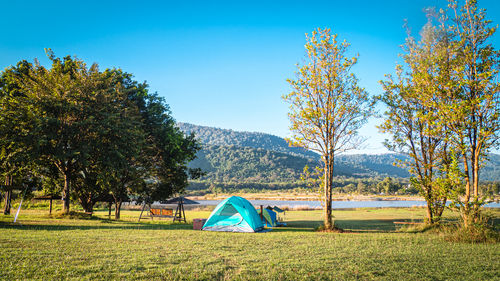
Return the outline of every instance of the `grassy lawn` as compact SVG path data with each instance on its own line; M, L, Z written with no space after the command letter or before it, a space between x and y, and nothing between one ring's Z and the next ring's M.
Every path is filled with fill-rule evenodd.
M13 216L0 216L0 279L10 280L21 279L154 279L248 279L299 280L322 279L350 280L355 279L414 280L500 280L500 244L472 244L447 242L437 235L423 233L415 234L395 232L393 221L422 219L424 208L404 209L366 209L333 211L338 225L352 231L348 233L321 233L312 231L321 221L321 211L291 211L286 213L288 227L257 234L207 232L192 230L192 224L174 224L166 220L148 220L138 223L139 211L123 211L122 220L118 221L107 219L107 211L100 211L91 219L59 219L48 216L45 210L24 210L19 218L20 224L12 224ZM209 217L210 211L187 211L188 220ZM500 217L500 212L496 210L495 215Z

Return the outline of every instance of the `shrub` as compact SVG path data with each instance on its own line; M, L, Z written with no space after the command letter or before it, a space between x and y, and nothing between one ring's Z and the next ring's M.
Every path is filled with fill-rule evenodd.
M486 213L482 212L479 216L475 222L466 227L462 220L459 224L450 225L442 230L445 240L454 242L477 243L493 243L500 242L500 235L499 231L495 229L493 222L493 218Z

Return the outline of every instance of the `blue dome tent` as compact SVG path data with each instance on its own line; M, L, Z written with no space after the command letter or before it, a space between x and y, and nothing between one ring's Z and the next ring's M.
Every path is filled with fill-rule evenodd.
M202 229L209 231L241 232L257 232L263 230L264 226L257 212L251 203L247 200L241 197L236 196L232 196L219 203L205 223Z

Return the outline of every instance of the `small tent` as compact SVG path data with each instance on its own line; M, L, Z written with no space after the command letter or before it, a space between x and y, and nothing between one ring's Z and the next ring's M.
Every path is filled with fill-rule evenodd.
M285 213L286 212L282 209L276 206L275 205L272 209L277 215L278 226L286 226L286 223L283 222L285 218L284 219ZM280 218L280 214L284 214L281 216Z
M219 203L205 223L202 229L204 230L213 231L240 232L257 232L263 229L263 225L257 212L250 202L242 197L232 196Z
M279 213L284 213L285 211L280 208L276 206L275 206L271 208L273 209L272 210ZM268 208L270 208L269 205Z
M277 216L276 211L275 213L272 209L268 207L258 211L259 215L261 215L261 210L262 212L262 220L263 224L267 227L273 227L278 226L277 223Z

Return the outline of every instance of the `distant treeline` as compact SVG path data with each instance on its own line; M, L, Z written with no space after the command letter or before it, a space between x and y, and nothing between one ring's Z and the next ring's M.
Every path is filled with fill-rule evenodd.
M411 185L408 179L387 177L385 178L354 178L336 177L334 180L334 188L333 190L335 194L383 195L418 195L418 189ZM272 182L268 183L256 182L214 182L206 180L190 181L187 191L190 195L199 195L223 193L242 192L255 193L268 190L277 191L317 191L317 189L307 187L302 181L288 182ZM500 194L500 181L488 181L481 184L484 195L492 196Z
M376 194L409 195L418 194L418 190L412 187L407 179L395 178L388 177L384 178L352 178L336 177L334 180L334 193L339 194ZM193 194L239 192L261 192L265 190L274 190L316 191L320 188L309 188L305 183L300 181L290 182L274 182L270 183L252 182L214 182L213 181L192 181L187 189Z

